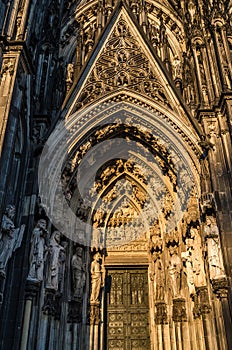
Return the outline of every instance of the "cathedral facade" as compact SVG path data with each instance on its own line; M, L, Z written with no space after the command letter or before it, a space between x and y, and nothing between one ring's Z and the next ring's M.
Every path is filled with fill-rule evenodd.
M229 0L11 0L0 2L0 216L1 220L0 243L0 349L29 350L220 350L232 349L232 86L232 4Z

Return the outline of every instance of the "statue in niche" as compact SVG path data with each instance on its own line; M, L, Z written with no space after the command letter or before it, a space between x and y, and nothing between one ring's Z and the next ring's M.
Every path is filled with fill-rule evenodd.
M67 66L67 72L66 83L71 85L73 82L74 67L73 63L69 63Z
M83 248L81 247L77 247L71 261L72 273L73 286L74 294L73 293L74 298L81 299L83 294L83 289L85 285L86 279L86 267L84 263L83 265Z
M42 219L40 219L37 223L33 231L31 239L31 248L29 260L30 267L29 269L29 273L27 279L34 282L41 282L43 279L43 272L44 268L45 254L47 250L47 248L45 244L45 239L48 234L48 232L46 229L47 225L46 220Z
M187 224L190 224L191 222L196 223L198 221L199 217L199 211L198 200L193 190L192 190L190 198L188 203L188 207L187 211L186 220Z
M102 235L101 230L98 226L98 222L94 222L93 225L92 233L92 237L91 244L92 248L92 252L94 248L98 249L98 248L102 249L101 241L101 237Z
M182 252L181 255L183 262L185 262L186 273L187 277L187 282L189 290L190 296L194 296L196 293L194 281L194 277L192 261L192 254L191 249L192 251L192 245L191 247L187 246L186 252Z
M149 247L152 254L153 252L154 251L162 251L162 243L161 230L159 224L159 222L157 221L151 226L149 230L151 237L151 239L149 243Z
M210 216L207 216L206 221L206 225L204 229L205 236L207 241L207 248L208 258L210 277L212 279L216 279L225 278L225 272L224 268L221 247L220 245L219 232L215 217Z
M152 277L151 275L151 279L154 280L154 295L155 301L160 301L164 299L165 278L164 267L161 258L161 253L156 251L153 253L154 265L154 273Z
M186 241L187 250L191 255L192 268L195 288L196 287L201 287L206 285L205 271L204 266L202 251L202 244L200 235L197 228L190 227L190 237L187 238Z
M100 253L99 252L94 255L93 260L91 264L91 291L90 302L93 303L98 302L99 295L102 282L102 270L99 261L101 257Z
M89 53L92 49L94 44L94 40L95 30L94 26L90 24L87 28L86 31L86 39L84 44L87 50L86 49L86 53Z
M65 251L63 246L60 244L61 236L60 232L58 231L54 231L50 239L49 245L48 268L47 279L46 284L46 288L49 289L53 290L58 291L59 283L59 277L60 258L60 254Z
M66 253L67 242L61 242L61 244L64 249L60 251L59 257L59 261L58 278L58 290L61 292L59 293L63 293L64 289L64 283L65 271Z
M174 79L180 77L181 77L181 62L178 56L175 56L173 62L173 75Z
M5 213L3 216L1 226L0 239L1 237L0 244L0 274L5 277L5 272L8 261L11 258L13 251L20 247L24 231L25 226L23 225L22 224L21 228L16 229L13 222L15 214L15 206L13 205L8 205L6 208Z
M195 256L193 259L192 263L194 276L194 283L195 287L199 287L204 286L206 285L206 281L205 277L203 261L201 257Z
M170 256L168 268L168 271L170 279L170 283L172 291L172 294L174 298L180 296L181 282L182 260L181 262L181 260L179 256L178 255L177 248L175 245L174 247L170 246L169 251Z
M192 263L190 254L189 256L188 254L186 261L186 266L187 278L187 282L189 289L190 296L192 296L196 294L195 286L194 281L194 275ZM198 282L197 284L199 284Z

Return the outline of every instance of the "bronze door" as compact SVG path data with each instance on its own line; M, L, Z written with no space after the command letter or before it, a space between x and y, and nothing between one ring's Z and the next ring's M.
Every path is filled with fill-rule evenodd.
M107 310L106 314L107 322L107 350L150 350L149 331L149 321L148 286L148 281L147 270L142 269L120 270L113 269L108 271L107 276Z

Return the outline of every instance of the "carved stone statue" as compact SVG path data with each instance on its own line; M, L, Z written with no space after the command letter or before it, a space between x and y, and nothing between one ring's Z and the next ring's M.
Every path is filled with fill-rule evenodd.
M219 232L216 222L215 218L211 216L206 217L206 226L204 230L205 236L207 240L207 247L208 257L209 269L210 277L211 279L215 279L224 278L225 276L225 272L223 262L221 247L220 245Z
M66 242L61 242L62 247L65 248L62 250L61 248L59 256L59 261L58 284L58 289L60 293L63 293L64 289L64 283L65 271L66 253L66 248L68 243Z
M160 301L164 299L165 278L164 267L161 258L161 254L156 252L153 253L154 265L154 285L155 299L156 301Z
M175 56L173 62L173 74L174 78L182 77L181 76L181 62L179 58L177 57L179 56Z
M46 221L44 219L40 219L37 223L33 231L31 239L31 248L29 260L30 265L28 277L27 279L34 282L41 282L43 279L44 262L45 258L45 253L47 249L46 245L45 244L45 237L47 236L48 232L46 229L47 225Z
M191 228L190 231L190 237L186 239L187 251L188 249L190 253L191 251L191 259L193 275L194 283L195 287L201 287L206 285L205 271L202 251L202 247L201 238L197 228Z
M59 274L60 256L61 252L64 252L64 248L60 243L61 235L59 231L54 231L52 234L49 244L49 257L48 262L49 260L47 279L46 288L48 289L52 289L56 291L58 290L59 284Z
M191 254L192 247L187 247L187 251L186 252L182 252L181 257L182 255L182 259L185 263L187 279L187 283L189 288L189 292L191 296L195 295L196 293L194 281L194 277L192 261L192 252Z
M93 258L93 260L91 264L91 291L90 302L95 303L93 302L98 302L99 295L102 281L102 275L101 277L102 272L100 263L99 262L99 261L101 257L100 253L96 253Z
M94 43L95 28L90 24L86 30L86 39L84 44L86 48L87 53L91 51L93 47Z
M206 219L206 224L204 228L204 234L206 238L214 237L215 238L219 236L219 231L217 226L216 219L212 216L207 216Z
M170 283L172 291L173 296L174 298L180 296L181 280L182 262L177 252L177 247L172 247L172 245L169 249L170 257L168 268L169 275L170 279Z
M74 68L72 63L69 63L67 66L67 72L66 83L68 84L72 84L73 82L73 78Z
M3 216L1 225L1 229L0 252L0 271L1 275L5 276L5 270L9 259L11 258L13 251L17 249L21 244L22 236L24 231L24 227L23 225L20 229L16 229L13 222L15 214L15 206L13 205L8 205L6 208L5 213Z
M94 249L92 248L96 248L96 249L100 247L100 249L102 248L101 243L101 230L98 226L98 223L96 222L93 223L92 238L91 242L92 250Z
M85 283L86 280L85 275L86 270L85 269L85 264L83 264L82 255L82 250L84 250L80 247L77 247L75 252L72 258L71 264L72 268L73 289L74 291L74 298L82 298L83 290Z

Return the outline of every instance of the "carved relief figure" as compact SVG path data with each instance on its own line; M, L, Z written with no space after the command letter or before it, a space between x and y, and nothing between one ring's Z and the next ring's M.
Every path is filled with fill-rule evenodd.
M143 277L142 275L138 275L138 304L142 304L144 301L144 282Z
M113 304L122 304L122 296L123 282L122 275L118 274L114 274L112 277L112 280L110 292L110 303Z
M225 272L223 262L221 247L220 248L219 231L216 222L215 218L211 216L211 217L207 216L206 221L206 228L205 226L204 233L206 234L207 244L208 259L210 276L211 279L221 278L225 277Z
M1 230L0 252L0 271L2 275L5 275L5 270L7 263L11 256L14 249L14 246L17 239L17 232L14 225L15 207L14 205L8 205L2 219Z
M91 264L91 291L90 302L98 302L99 295L102 281L102 275L101 277L102 272L100 263L99 262L99 261L101 257L100 253L96 253L93 258L93 260Z
M138 276L132 276L131 279L131 302L134 306L134 304L138 304Z
M39 282L43 280L43 276L44 264L46 248L45 243L45 238L48 233L46 229L47 224L45 220L41 219L42 220L39 220L36 226L33 231L31 241L31 248L29 260L30 262L29 274L28 275L28 280Z
M60 244L61 235L59 231L54 231L52 234L49 244L49 262L47 278L46 288L55 290L57 291L58 290L59 280L59 271L60 255L61 251L64 251L64 247Z
M180 258L178 255L177 251L177 247L174 247L170 246L169 251L170 257L168 269L170 279L170 283L172 291L172 294L174 298L179 296L180 294L181 283L181 279L182 263Z
M80 247L77 247L75 252L72 258L71 264L72 268L73 290L74 288L74 298L81 298L83 293L83 287L84 289L86 279L85 278L85 264L83 264L82 255L82 251L84 250Z

